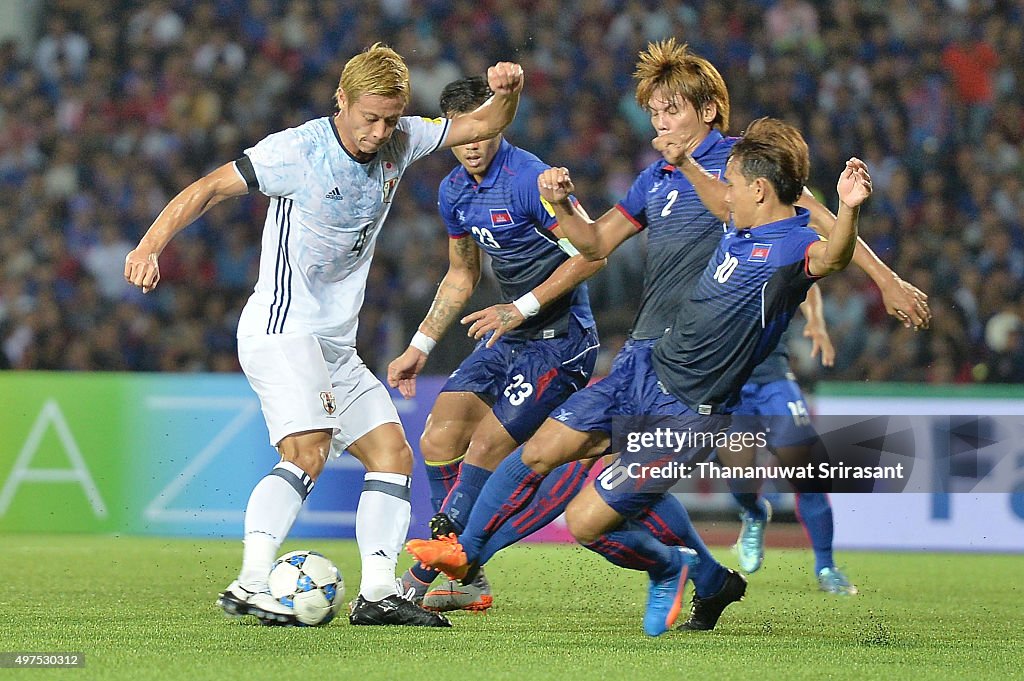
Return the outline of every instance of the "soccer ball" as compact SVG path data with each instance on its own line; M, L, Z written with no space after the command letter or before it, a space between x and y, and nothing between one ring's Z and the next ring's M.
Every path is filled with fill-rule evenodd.
M329 559L316 551L302 550L288 553L278 558L272 567L269 579L270 594L282 603L293 608L297 618L304 625L315 626L329 623L341 608L344 594L344 584L340 572Z

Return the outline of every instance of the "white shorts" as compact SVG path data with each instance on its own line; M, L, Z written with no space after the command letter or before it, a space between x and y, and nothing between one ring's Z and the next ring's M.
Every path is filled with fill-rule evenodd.
M287 435L314 430L329 429L333 431L331 455L337 457L350 445L368 432L385 423L400 423L397 411L387 390L367 368L351 346L335 344L325 339L305 334L283 334L238 337L238 353L241 366L251 386L259 398L272 443L275 447Z

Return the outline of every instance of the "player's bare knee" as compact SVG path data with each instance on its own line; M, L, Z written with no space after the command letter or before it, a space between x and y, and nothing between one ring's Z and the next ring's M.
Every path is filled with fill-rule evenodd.
M546 475L556 468L562 462L558 460L557 453L553 451L549 448L535 442L531 438L523 447L521 455L522 460L525 465L535 472Z
M287 461L299 467L315 481L322 471L329 455L330 441L325 444L305 444L299 447L287 448L281 448L280 452L283 460Z
M567 508L565 514L567 528L580 545L587 545L592 543L598 539L602 534L591 521L592 515L584 504L580 504L573 502Z
M291 463L297 466L315 480L321 472L329 456L332 439L331 431L324 430L322 431L312 431L290 435L278 443L277 449L283 460Z
M385 448L372 452L364 463L368 471L395 473L406 475L412 475L413 452L408 443L403 440L400 445Z
M443 425L434 425L429 422L420 439L420 450L425 461L438 462L450 461L462 455L465 451L466 444L464 438L453 432L455 428L447 428Z
M492 471L515 449L516 443L512 441L507 442L494 440L487 438L473 438L466 451L465 462Z
M428 427L422 434L419 441L421 453L425 461L441 461L446 460L442 453L443 447L439 446L434 436Z

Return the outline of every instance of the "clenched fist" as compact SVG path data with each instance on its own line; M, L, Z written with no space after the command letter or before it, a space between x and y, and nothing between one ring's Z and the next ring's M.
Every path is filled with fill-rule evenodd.
M144 251L137 248L129 253L126 257L124 275L128 282L143 289L143 293L147 293L156 287L160 279L158 256L155 252Z
M576 190L567 169L563 167L550 168L539 174L537 182L539 192L542 198L552 204L563 203Z
M499 62L488 68L487 76L489 88L496 94L507 95L513 94L522 90L524 83L524 75L522 67L518 64L509 62Z

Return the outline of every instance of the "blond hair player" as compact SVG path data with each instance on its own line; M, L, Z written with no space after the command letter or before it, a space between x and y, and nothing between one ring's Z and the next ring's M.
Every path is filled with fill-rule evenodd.
M357 322L376 238L387 215L399 181L409 164L433 151L495 137L513 120L524 81L520 65L501 62L489 68L487 77L494 95L470 114L453 119L428 119L403 115L410 98L409 72L401 56L379 42L346 62L336 94L337 113L271 135L182 191L167 205L126 260L125 277L147 293L160 283L159 256L172 237L222 200L259 190L271 198L263 233L258 282L240 317L237 336L240 365L260 401L272 442L282 459L253 489L245 514L243 563L239 575L220 596L217 603L231 615L252 615L269 624L295 624L292 609L270 597L267 580L271 564L328 457L347 450L367 468L356 516L356 537L362 561L362 580L349 622L361 625L451 626L447 619L400 598L395 578L396 562L409 526L412 453L387 390L362 363L355 350Z

